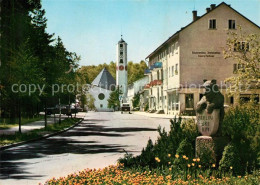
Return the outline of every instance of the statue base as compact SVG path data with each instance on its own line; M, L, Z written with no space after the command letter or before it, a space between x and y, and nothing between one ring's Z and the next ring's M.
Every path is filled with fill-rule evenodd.
M216 158L214 150L214 141L212 137L208 136L200 136L196 138L195 150L196 154L195 152L196 157L201 159L202 163L209 164L215 164L216 162Z

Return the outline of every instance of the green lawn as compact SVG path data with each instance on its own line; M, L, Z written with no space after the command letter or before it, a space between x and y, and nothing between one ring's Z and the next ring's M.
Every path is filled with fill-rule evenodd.
M57 123L53 124L49 124L46 128L32 130L32 131L25 133L21 133L21 134L17 132L16 134L10 135L1 135L0 138L0 146L2 146L6 145L23 141L25 141L38 138L46 134L49 134L54 133L58 131L60 131L73 125L81 119L79 118L66 118L65 120L61 121L61 124Z
M7 118L3 118L1 119L0 120L0 130L7 129L17 126L18 126L18 119L19 118L15 119L14 123L9 120L11 119ZM44 116L41 115L33 118L24 118L24 117L21 119L22 125L28 124L30 123L44 119Z

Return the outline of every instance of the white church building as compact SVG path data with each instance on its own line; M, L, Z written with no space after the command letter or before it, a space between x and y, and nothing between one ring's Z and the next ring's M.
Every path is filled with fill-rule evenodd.
M127 102L127 94L128 88L127 83L127 43L121 38L117 45L116 72L116 81L106 68L103 69L93 81L91 84L91 89L90 87L89 93L93 96L95 100L94 104L97 111L102 112L113 111L113 108L108 108L108 100L110 96L111 95L109 94L117 88L119 88L121 92L120 99L121 103L126 102Z
M93 96L95 100L94 104L97 111L102 112L113 111L113 108L108 108L108 100L110 96L110 93L115 89L116 85L116 81L106 68L104 68L93 81L91 85L91 90L90 88L89 93Z

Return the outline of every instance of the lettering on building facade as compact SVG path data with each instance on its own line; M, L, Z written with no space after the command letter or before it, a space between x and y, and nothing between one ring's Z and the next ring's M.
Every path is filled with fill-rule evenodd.
M216 57L220 57L221 53L222 52L216 51L192 51L192 55L197 55L197 57L212 57L210 58Z

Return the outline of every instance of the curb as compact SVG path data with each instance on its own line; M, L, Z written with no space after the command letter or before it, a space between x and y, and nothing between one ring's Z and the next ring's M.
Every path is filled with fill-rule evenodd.
M81 118L80 120L73 125L65 129L54 133L48 134L45 135L38 138L33 139L29 140L16 143L10 144L5 146L1 146L0 148L0 152L1 151L14 147L18 146L32 142L37 141L39 140L48 138L53 136L58 135L67 131L75 127L81 123L84 119L85 118Z

